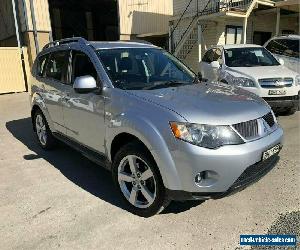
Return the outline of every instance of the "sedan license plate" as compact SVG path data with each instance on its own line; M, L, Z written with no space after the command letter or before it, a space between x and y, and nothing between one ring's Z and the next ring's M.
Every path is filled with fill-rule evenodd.
M280 151L281 147L280 144L277 145L271 148L264 152L263 151L263 155L262 159L263 161L266 160L275 154L276 154Z
M269 95L285 95L286 94L286 90L269 90Z

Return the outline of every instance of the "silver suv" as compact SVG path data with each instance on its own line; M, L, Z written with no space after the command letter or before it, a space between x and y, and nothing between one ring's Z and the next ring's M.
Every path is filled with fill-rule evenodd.
M179 200L220 198L238 191L262 177L276 164L282 144L283 131L278 124L273 113L264 100L249 92L227 84L209 84L201 83L193 72L169 53L153 45L140 42L88 42L81 38L71 38L47 44L35 61L32 72L33 76L30 99L33 127L42 148L51 149L57 140L63 141L96 163L110 170L120 193L133 213L146 217L161 212L171 200Z

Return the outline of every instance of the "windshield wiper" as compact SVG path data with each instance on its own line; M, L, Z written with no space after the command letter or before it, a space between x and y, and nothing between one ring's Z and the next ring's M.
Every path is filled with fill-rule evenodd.
M190 82L185 82L170 80L171 81L166 81L157 83L151 86L143 88L145 90L149 90L162 88L167 87L174 87L180 85L190 84Z

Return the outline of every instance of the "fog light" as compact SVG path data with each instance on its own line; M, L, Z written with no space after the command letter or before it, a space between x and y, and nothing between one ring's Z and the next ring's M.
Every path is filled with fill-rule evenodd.
M206 171L203 171L201 172L197 174L196 173L195 179L195 183L198 184L203 180L204 180L206 175Z

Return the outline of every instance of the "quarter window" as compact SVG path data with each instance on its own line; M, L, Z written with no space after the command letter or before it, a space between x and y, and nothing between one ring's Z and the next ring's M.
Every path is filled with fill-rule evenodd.
M37 75L42 77L44 72L44 67L45 69L46 62L49 56L48 54L46 55L42 55L44 56L39 57L37 67Z
M60 81L64 81L65 75L66 77L67 61L68 55L67 51L59 51L51 54L50 58L48 61L46 68L46 77Z

